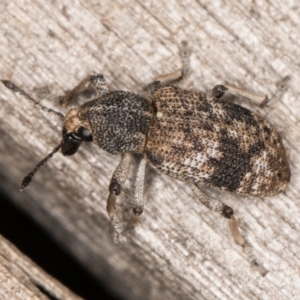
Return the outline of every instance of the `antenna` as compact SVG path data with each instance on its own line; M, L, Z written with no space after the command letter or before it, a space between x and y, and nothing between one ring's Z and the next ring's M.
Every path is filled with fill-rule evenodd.
M62 121L64 121L64 116L62 113L58 112L55 111L42 105L35 100L31 97L23 90L17 86L12 82L8 80L0 80L5 86L6 87L16 93L18 93L25 97L25 98L29 100L37 107L49 113L56 115Z
M20 188L21 192L29 185L33 178L35 174L39 169L42 165L43 165L61 148L63 141L58 145L58 146L54 148L52 152L48 154L45 158L38 163L30 173L25 177L23 179L21 183Z

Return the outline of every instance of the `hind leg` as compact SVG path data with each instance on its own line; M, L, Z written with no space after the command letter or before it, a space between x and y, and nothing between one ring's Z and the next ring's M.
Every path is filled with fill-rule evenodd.
M252 249L250 245L243 237L240 233L237 220L235 218L233 209L220 201L209 197L200 190L196 184L190 184L193 191L198 200L210 210L218 213L229 220L229 227L234 240L236 244L242 246L246 253L249 261L252 268L256 270L263 276L267 275L267 270L260 264L252 253Z
M253 103L257 105L262 106L266 103L268 99L267 95L262 95L254 94L244 90L231 85L217 85L213 88L212 92L212 96L217 99L218 99L222 98L225 93L228 93L233 95L238 96L252 102Z

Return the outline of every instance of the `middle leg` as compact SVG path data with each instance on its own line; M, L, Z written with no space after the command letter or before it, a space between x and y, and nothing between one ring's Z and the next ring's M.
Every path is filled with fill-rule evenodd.
M191 51L188 45L187 41L183 41L180 46L179 49L179 53L181 61L182 67L178 70L174 72L167 74L161 75L155 78L153 82L148 85L147 88L151 90L152 86L156 86L157 84L162 85L171 85L178 82L182 80L188 75L190 67L190 57Z

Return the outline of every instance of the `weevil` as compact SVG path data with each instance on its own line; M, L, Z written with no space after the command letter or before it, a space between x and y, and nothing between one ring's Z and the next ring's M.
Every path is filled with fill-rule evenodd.
M290 180L290 171L281 137L271 124L251 111L236 104L229 102L223 97L225 93L236 95L257 103L266 102L266 96L255 95L229 85L217 85L207 94L179 88L176 84L185 77L189 70L189 57L191 52L185 41L180 49L182 67L179 71L156 78L148 87L148 96L142 96L126 91L111 91L103 75L89 76L63 97L62 104L66 106L91 85L97 94L96 98L70 110L64 115L41 105L9 80L2 80L3 84L12 91L21 94L40 108L58 116L63 121L62 142L24 178L21 184L21 191L26 188L39 168L60 149L63 155L69 156L76 153L82 142L92 142L111 154L121 154L121 161L111 177L107 202L107 211L110 219L114 221L116 199L129 173L131 153L143 154L137 172L134 193L132 224L136 224L138 217L143 213L143 189L146 163L150 165L157 171L187 182L193 191L197 199L209 209L220 214L229 220L230 229L235 242L245 248L246 242L240 233L233 209L220 201L207 196L201 189L201 185L217 188L231 193L255 196L271 196L285 190Z

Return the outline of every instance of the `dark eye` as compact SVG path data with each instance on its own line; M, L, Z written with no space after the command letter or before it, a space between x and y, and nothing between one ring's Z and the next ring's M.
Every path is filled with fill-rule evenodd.
M93 141L93 137L89 130L85 129L87 128L81 127L80 127L77 132L76 135L81 139L83 140L81 141L89 142Z
M75 154L83 141L87 141L88 137L85 137L82 132L82 130L78 130L79 134L76 132L67 133L67 131L65 127L63 129L63 139L62 143L61 152L64 154L62 155L69 156ZM78 128L81 129L85 129L82 127ZM86 129L87 133L89 133L88 129L87 131ZM82 137L83 135L83 139Z
M61 151L63 155L68 156L75 154L77 151L82 142L80 139L76 138L74 138L73 134L66 134L63 138L62 144Z

